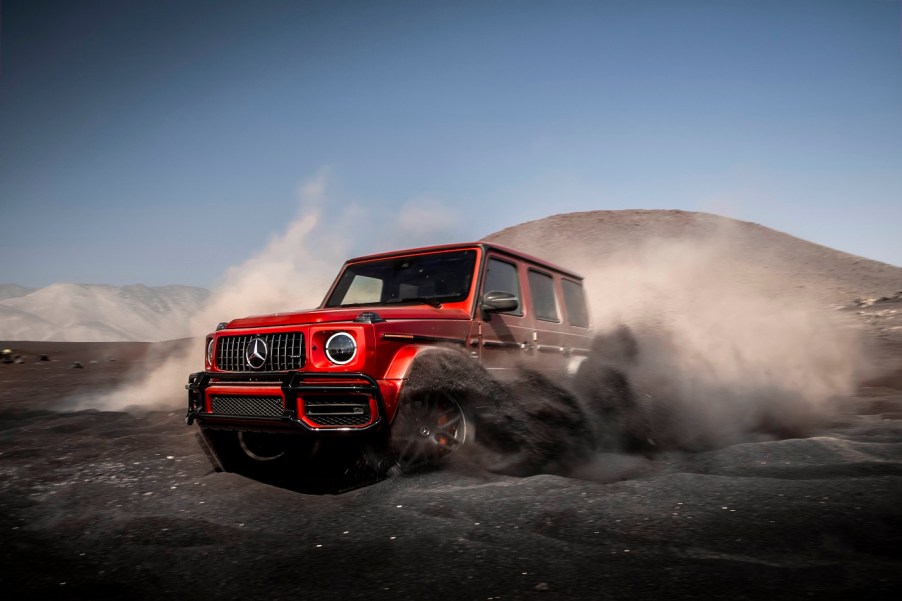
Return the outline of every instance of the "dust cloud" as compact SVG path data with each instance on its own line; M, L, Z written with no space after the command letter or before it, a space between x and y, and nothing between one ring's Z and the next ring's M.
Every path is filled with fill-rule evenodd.
M155 367L135 375L133 381L105 395L67 399L66 404L79 409L94 408L108 410L161 410L181 408L185 401L184 385L190 372L203 370L204 336L215 329L217 323L238 317L282 311L310 309L319 305L333 277L346 257L351 237L331 235L337 232L346 232L358 217L356 206L351 205L342 212L329 216L330 226L323 225L323 209L327 172L323 171L300 188L301 207L298 215L281 234L273 236L265 248L241 264L228 269L206 303L190 320L191 338L177 351L151 351L144 363Z
M574 257L572 266L583 273L598 332L614 332L625 325L635 342L635 353L617 353L619 346L608 338L595 346L596 362L623 371L635 393L637 410L644 418L649 438L658 448L702 449L770 437L802 436L824 426L843 399L852 393L864 367L866 350L857 326L799 291L807 282L794 282L764 269L729 246L730 227L706 238L654 240L604 257ZM768 250L755 249L756 256Z
M239 265L229 268L214 288L206 304L191 317L188 326L191 336L179 350L150 351L144 363L154 367L134 375L133 381L105 395L85 395L66 399L63 404L70 408L116 410L169 410L185 405L184 385L189 373L203 369L204 336L215 329L218 323L245 316L309 309L318 307L340 267L349 256L412 246L456 241L450 237L459 233L461 221L458 212L435 199L420 199L403 204L396 215L374 214L355 201L337 197L329 189L330 171L323 169L299 187L298 194L300 207L297 216L259 252Z
M590 355L571 376L546 373L524 363L514 381L494 385L476 367L460 368L464 359L448 356L421 364L420 390L446 389L478 407L479 452L475 456L455 458L452 464L514 475L550 473L607 482L651 473L655 455L670 451L703 451L737 443L808 436L824 428L853 392L868 360L858 325L797 291L805 282L789 282L729 250L727 229L707 238L653 240L600 258L582 254L556 260L584 274L596 330Z

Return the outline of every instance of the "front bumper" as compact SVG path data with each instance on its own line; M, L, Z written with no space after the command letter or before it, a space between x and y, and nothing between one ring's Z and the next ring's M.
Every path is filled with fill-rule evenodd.
M378 384L373 378L361 373L310 373L290 371L255 373L251 376L245 373L198 372L189 375L186 423L190 425L196 421L206 428L270 432L355 433L372 431L382 427L386 415L384 399Z

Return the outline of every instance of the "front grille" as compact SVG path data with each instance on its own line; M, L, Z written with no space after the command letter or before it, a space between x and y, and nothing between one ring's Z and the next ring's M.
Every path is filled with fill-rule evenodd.
M228 396L217 396L211 398L212 414L257 417L280 417L284 411L281 397Z
M321 426L344 426L365 425L371 421L371 413L368 397L360 395L349 395L345 396L330 395L317 397L304 396L304 411L309 420Z
M222 336L218 338L216 353L216 365L219 370L237 372L274 371L282 371L298 369L304 366L304 336L302 332L284 332L271 334ZM260 338L265 342L267 350L265 360L260 368L254 369L247 363L246 352L249 344L256 338Z

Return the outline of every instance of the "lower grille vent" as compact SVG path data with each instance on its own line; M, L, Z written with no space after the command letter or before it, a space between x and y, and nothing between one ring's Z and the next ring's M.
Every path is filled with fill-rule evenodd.
M255 417L281 417L284 408L281 397L226 396L213 396L211 400L213 414Z
M371 413L368 397L351 395L344 396L331 395L320 397L304 397L305 413L309 420L321 426L346 426L365 425L371 421Z

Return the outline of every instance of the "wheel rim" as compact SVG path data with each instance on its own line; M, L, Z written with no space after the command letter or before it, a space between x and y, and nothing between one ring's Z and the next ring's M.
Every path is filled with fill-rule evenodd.
M398 466L406 471L434 464L461 448L472 436L472 428L460 404L452 395L446 393L430 395L403 405L393 427L392 440Z
M238 431L238 437L239 445L244 453L252 459L263 462L276 460L285 454L284 445L280 444L269 435L250 432Z

